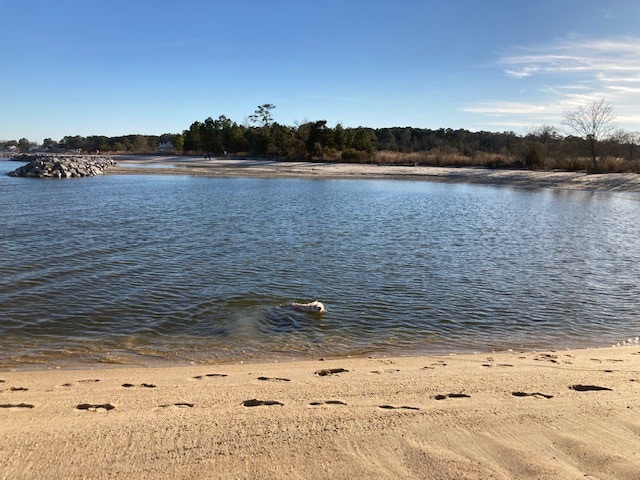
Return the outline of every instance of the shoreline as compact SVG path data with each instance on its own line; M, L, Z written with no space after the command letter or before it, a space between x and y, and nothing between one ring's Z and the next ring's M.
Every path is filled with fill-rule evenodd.
M637 451L640 415L640 345L596 349L382 358L351 358L273 363L219 364L191 366L0 372L1 471L6 478L423 478L427 474L434 478L639 478L640 456Z
M401 348L384 351L375 351L371 350L346 353L338 353L294 355L287 355L268 353L239 356L227 356L203 358L186 357L171 358L152 355L145 357L138 355L115 354L91 359L80 357L40 357L41 361L23 359L0 362L0 376L4 373L60 371L96 371L126 369L148 369L185 368L214 365L220 366L277 364L282 365L316 361L337 361L355 359L383 360L389 358L422 358L459 356L498 355L516 352L524 353L547 351L596 350L638 345L639 341L637 337L615 342L586 342L571 345L563 343L530 345L510 345L499 348L430 349L416 348L408 350Z
M378 179L424 181L447 183L463 183L531 189L548 188L554 189L599 192L640 192L640 174L629 173L589 174L583 172L543 171L457 167L402 166L367 164L298 162L288 162L258 159L213 158L208 160L202 157L126 156L113 156L118 165L107 169L106 174L161 175L185 175L210 177L297 178L337 179Z

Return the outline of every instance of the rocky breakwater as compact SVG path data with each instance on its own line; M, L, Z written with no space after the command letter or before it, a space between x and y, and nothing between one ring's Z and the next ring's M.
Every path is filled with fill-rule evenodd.
M52 155L20 155L12 158L12 160L30 162L25 165L7 174L7 175L15 177L52 178L60 178L83 177L89 176L102 175L107 167L117 164L114 160L108 157L92 156L74 156Z

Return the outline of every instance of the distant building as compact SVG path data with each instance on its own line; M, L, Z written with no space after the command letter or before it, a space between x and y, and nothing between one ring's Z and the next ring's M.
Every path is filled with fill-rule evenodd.
M156 149L157 152L174 152L175 150L173 143L169 141L164 143L159 143Z

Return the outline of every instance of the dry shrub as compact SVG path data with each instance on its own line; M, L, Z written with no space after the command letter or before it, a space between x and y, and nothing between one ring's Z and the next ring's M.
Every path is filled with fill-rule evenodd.
M640 173L640 161L638 160L631 160L633 161L628 161L628 172L633 173Z
M448 147L431 149L427 151L405 153L394 151L378 151L371 155L364 152L349 150L342 153L342 159L349 162L366 163L370 162L382 165L442 166L501 168L524 168L523 159L505 152L499 153L492 153L477 151L470 156L462 155L456 148ZM598 169L594 170L590 159L585 157L568 156L563 158L547 158L543 160L541 165L530 166L530 168L541 168L546 170L586 171L594 173L633 172L640 173L640 161L630 161L617 157L608 157L601 162Z
M474 165L479 166L484 166L490 168L506 168L521 167L521 162L514 157L503 153L492 153L477 151L473 155Z
M632 162L620 157L607 157L601 160L595 169L591 158L570 156L570 157L550 159L545 162L545 169L551 170L554 169L570 171L585 171L591 173L611 173L640 172L640 166L638 162Z
M459 153L457 149L450 147L437 148L426 151L404 153L395 151L382 151L376 152L373 156L373 161L378 164L383 165L445 166L457 166L470 165L474 163L472 159Z
M629 171L629 166L627 161L621 158L617 157L607 157L600 162L599 169L599 173L623 173Z
M412 165L423 164L428 161L426 152L417 152L405 153L393 151L378 151L373 154L373 162L382 165Z
M590 167L590 160L584 157L569 156L569 157L562 158L548 159L545 163L545 169L553 170L580 171L587 171Z
M312 161L328 162L340 161L339 160L343 159L342 153L334 148L325 148L321 149L310 157Z

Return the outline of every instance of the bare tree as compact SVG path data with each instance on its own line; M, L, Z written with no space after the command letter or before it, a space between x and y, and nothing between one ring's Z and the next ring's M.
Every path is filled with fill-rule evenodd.
M612 135L612 139L614 139L617 144L618 150L618 155L629 161L634 161L638 151L638 147L640 146L640 132L630 132L622 129L617 129Z
M547 143L560 137L557 129L552 125L547 124L543 124L539 126L533 126L527 135L530 135L536 137L543 143Z
M594 171L598 171L601 163L601 143L613 130L615 126L614 122L615 116L613 105L604 99L599 99L591 102L572 111L565 113L563 123L574 133L585 141L588 149Z

